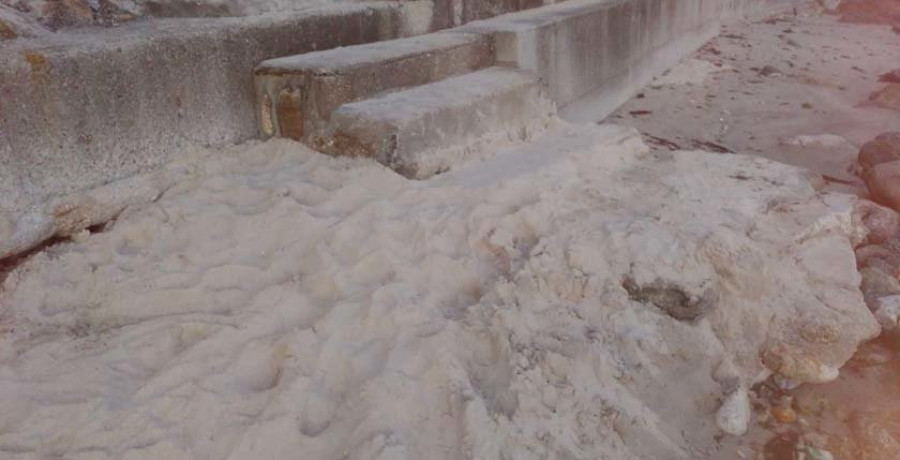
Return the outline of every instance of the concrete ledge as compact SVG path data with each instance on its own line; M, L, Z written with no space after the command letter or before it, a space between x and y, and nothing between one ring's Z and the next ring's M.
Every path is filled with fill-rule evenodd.
M384 91L426 84L452 76L488 67L495 61L491 36L450 32L441 32L431 34L269 60L257 66L255 81L260 108L261 130L263 137L277 136L301 139L314 137L325 127L333 111L343 104L360 100Z

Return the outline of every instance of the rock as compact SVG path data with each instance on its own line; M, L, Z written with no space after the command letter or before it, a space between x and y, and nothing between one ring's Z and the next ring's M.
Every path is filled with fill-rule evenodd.
M874 414L856 412L850 416L850 427L854 435L858 451L857 460L893 460L900 459L900 443L891 435L891 430L882 424L881 417Z
M877 106L882 108L894 110L900 110L900 83L890 83L884 88L874 93L870 96L870 100Z
M668 315L680 321L693 321L701 318L713 310L718 302L718 292L712 288L707 288L699 295L694 295L678 285L659 280L647 285L639 286L629 278L622 283L631 298L639 302L652 304Z
M824 449L807 445L803 449L807 455L809 459L814 460L834 460L835 457L828 451Z
M860 271L862 279L860 288L862 292L866 302L870 309L874 310L877 306L877 300L881 298L900 294L900 281L895 277L879 269L872 267L867 267Z
M1 19L0 20L0 40L10 40L18 38L18 34L14 28L9 24Z
M872 267L894 276L900 278L900 251L894 251L886 245L897 239L888 241L885 245L870 245L856 249L857 265L859 269Z
M719 429L725 433L736 436L740 436L746 433L749 427L751 412L749 397L747 390L743 386L739 388L726 397L722 405L717 412L716 417L716 423Z
M887 132L879 135L872 140L863 145L859 152L858 161L864 172L879 164L900 161L900 132Z
M838 149L843 147L852 146L844 137L832 134L821 134L819 135L801 135L782 141L786 145L796 147L824 149Z
M768 77L769 76L783 75L783 72L779 69L775 67L770 65L765 65L758 73L760 75Z
M900 160L888 163L883 163L875 166L865 174L864 179L871 195L878 202L896 210L900 210Z
M821 6L830 11L832 11L837 10L837 9L840 5L842 0L818 0L818 2Z
M868 231L866 242L870 244L880 244L891 239L896 238L900 235L900 215L891 209L866 200L860 200L857 205L855 211L865 227Z
M820 394L811 392L800 392L795 400L795 404L799 412L807 416L820 416L831 408L830 402Z
M45 25L51 29L55 30L66 27L90 25L94 20L94 13L90 6L86 0L50 0L45 3L43 13L43 21Z
M789 406L776 406L771 409L771 413L773 418L780 423L787 424L791 424L797 421L797 415L795 411Z
M838 369L823 363L799 347L785 342L780 342L766 349L762 355L763 364L773 372L788 380L801 383L825 383L836 379L839 374Z
M876 307L874 311L875 316L884 331L892 331L897 329L900 322L900 295L895 296L888 296L877 299L875 303Z
M889 72L883 74L879 76L879 82L894 83L900 83L900 69L896 69Z

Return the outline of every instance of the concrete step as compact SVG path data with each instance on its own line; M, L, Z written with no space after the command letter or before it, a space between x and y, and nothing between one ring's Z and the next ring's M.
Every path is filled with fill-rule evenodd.
M422 85L493 65L494 57L492 38L486 34L441 32L426 35L335 49L269 60L261 63L255 70L255 83L260 110L260 126L264 138L273 136L306 139L326 126L334 110L346 103L358 101L388 90Z
M386 93L372 99L343 105L332 114L331 122L324 135L311 140L313 147L325 153L372 157L407 177L421 179L446 170L464 160L471 152L489 144L505 140L525 140L544 128L555 115L555 106L548 98L538 78L529 73L509 68L493 67L487 69L400 91Z

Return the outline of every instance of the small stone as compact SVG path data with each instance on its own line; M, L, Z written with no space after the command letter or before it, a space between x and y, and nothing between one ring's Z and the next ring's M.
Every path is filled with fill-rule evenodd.
M771 409L772 417L780 423L787 424L791 424L797 421L797 414L791 407L787 406L776 406Z
M830 11L836 10L840 5L842 0L818 0L818 3L826 9Z
M18 34L12 26L1 19L0 20L0 40L10 40L18 38Z
M900 69L896 69L889 72L883 74L879 76L879 82L892 83L900 83Z
M89 238L91 233L89 230L85 229L71 235L72 240L77 243L82 243L86 242Z
M877 106L882 108L894 110L900 110L900 83L890 83L884 88L874 93L870 96L870 100Z
M716 417L716 423L719 429L725 433L736 436L740 436L746 433L749 427L749 423L751 414L749 395L746 389L742 386L727 396L722 405L717 412Z
M894 209L900 211L900 160L887 163L883 163L875 166L865 174L864 179L871 195L874 200L878 202Z
M788 380L803 383L824 383L832 381L839 376L839 370L823 363L799 347L785 342L780 342L765 349L762 355L763 364L773 372Z
M863 145L859 152L858 160L863 171L867 171L878 164L900 161L900 132L886 132L877 136Z
M894 275L895 277L900 276L900 251L893 251L889 244L898 240L896 237L878 244L874 244L861 247L856 249L857 265L859 269L870 267L877 268L885 273Z
M886 241L900 236L900 215L891 209L866 200L860 200L857 204L855 212L862 222L868 231L866 241L871 244L880 244Z
M796 397L795 404L798 411L803 414L809 416L819 416L828 411L831 406L828 400L820 394L809 392L802 392Z
M89 25L93 23L94 17L94 13L90 6L86 0L48 0L45 4L43 13L44 17L44 24L48 27L55 30L66 27Z
M781 75L784 73L779 69L770 65L765 65L758 73L763 76L772 76Z
M805 453L810 460L834 460L834 456L827 450L811 446L804 446Z
M891 296L900 295L900 281L895 277L879 269L872 267L866 267L859 271L862 278L860 287L867 305L873 310L877 308L877 302L879 298Z
M802 382L792 380L783 376L779 374L775 374L773 377L773 381L777 387L779 389L783 391L790 391L795 389L801 386Z
M900 324L900 295L884 297L877 299L874 311L875 316L883 330L890 331L896 330Z
M629 278L623 281L623 286L633 300L654 305L672 318L682 321L694 321L700 319L715 309L719 299L718 291L711 287L705 289L698 295L690 293L687 289L672 283L660 280L641 286Z

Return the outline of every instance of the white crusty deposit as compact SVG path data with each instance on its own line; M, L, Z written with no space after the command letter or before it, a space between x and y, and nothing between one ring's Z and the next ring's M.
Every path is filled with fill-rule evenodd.
M325 157L292 142L276 140L218 152L214 159L234 158L224 170L197 173L150 204L131 208L108 229L40 252L8 275L0 295L0 457L12 459L354 459L707 458L721 419L735 432L746 425L729 413L715 416L725 399L739 394L735 407L745 407L745 388L775 372L794 382L826 380L878 327L860 292L852 245L862 237L850 196L818 194L803 170L754 157L691 151L650 153L636 132L608 126L567 127L526 147L423 181L409 181L369 160Z

